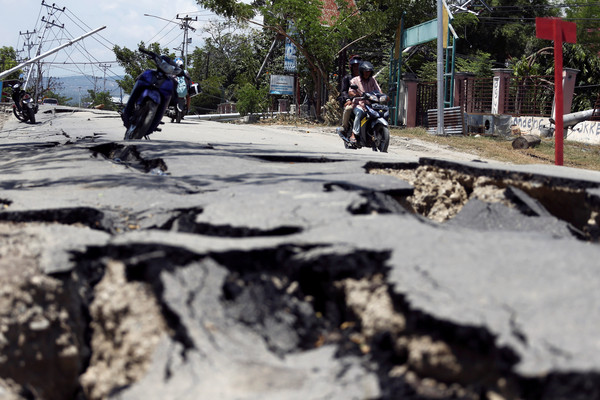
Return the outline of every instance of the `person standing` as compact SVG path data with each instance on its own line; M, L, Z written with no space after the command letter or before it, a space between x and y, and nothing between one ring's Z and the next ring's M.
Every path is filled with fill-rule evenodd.
M359 66L361 62L361 57L357 55L352 55L349 60L349 73L344 76L341 83L340 98L340 105L343 111L342 118L342 127L344 135L349 128L349 121L353 108L348 92L350 88L350 82L352 78L358 76L359 72Z

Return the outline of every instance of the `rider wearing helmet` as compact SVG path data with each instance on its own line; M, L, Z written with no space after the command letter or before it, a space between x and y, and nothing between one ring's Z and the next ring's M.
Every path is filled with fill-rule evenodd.
M349 66L350 72L344 76L341 83L340 100L340 105L343 111L342 123L343 131L347 131L349 127L349 121L350 117L353 107L351 101L350 101L348 92L350 88L350 80L359 74L359 66L361 61L361 57L357 55L352 55L349 60Z
M360 96L364 93L369 92L374 92L381 93L381 90L376 80L373 76L374 70L373 65L367 61L362 61L359 66L359 76L354 77L349 84L358 86L357 90L350 88L349 93L350 96ZM360 130L360 122L366 112L364 99L355 98L353 101L353 111L355 115L354 123L350 139L351 143L356 141L355 135L358 135Z
M186 70L184 70L184 60L178 56L174 61L177 67L184 71L183 76L177 76L176 78L177 84L176 89L177 93L177 97L182 98L186 97L186 105L189 110L191 97L189 94L189 89L192 82L191 78ZM175 103L176 98L174 95L171 102L173 106L174 101Z

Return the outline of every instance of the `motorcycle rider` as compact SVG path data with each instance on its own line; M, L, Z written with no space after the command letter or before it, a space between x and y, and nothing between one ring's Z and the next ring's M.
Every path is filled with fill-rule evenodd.
M340 105L343 111L342 118L342 128L344 135L349 128L349 121L353 108L348 92L350 88L350 80L359 74L359 66L361 61L361 57L357 55L352 55L349 60L349 73L344 76L341 83L340 98Z
M373 76L374 69L372 64L367 61L362 61L359 66L359 75L355 77L349 82L351 86L357 85L358 89L353 89L352 86L348 92L351 97L360 96L364 93L369 92L383 93L382 92L376 80ZM350 139L350 142L356 142L356 135L358 135L360 130L360 123L366 112L365 105L366 100L357 98L353 99L353 112L355 117Z
M20 112L22 111L21 102L21 94L23 83L24 82L20 81L18 82L12 86L12 94L11 96L16 106L18 111Z
M189 111L191 97L189 94L189 90L192 80L186 69L184 72L183 76L178 76L175 78L177 82L176 90L177 92L177 97L182 98L186 97L186 106ZM184 62L182 58L178 57L174 60L177 67L183 70ZM172 101L176 101L175 96Z

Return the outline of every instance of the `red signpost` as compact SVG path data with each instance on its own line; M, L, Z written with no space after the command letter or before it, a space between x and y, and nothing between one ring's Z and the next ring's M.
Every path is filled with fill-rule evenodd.
M562 42L576 43L576 24L571 22L564 21L558 18L544 18L536 17L536 34L537 38L550 40L554 40L555 76L555 165L563 165L563 136L564 132L563 123L563 87L562 83L563 77L563 61Z

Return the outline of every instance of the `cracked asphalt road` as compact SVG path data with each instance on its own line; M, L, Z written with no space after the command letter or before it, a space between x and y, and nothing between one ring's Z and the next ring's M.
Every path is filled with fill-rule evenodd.
M598 296L598 222L600 173L548 166L517 166L489 162L445 149L393 141L388 154L345 150L332 129L295 126L240 125L190 120L167 125L149 141L122 142L123 130L118 114L100 111L58 112L42 108L36 126L6 120L0 132L0 276L0 393L15 398L92 398L346 399L521 398L529 399L600 398L600 357ZM60 371L60 381L49 371Z

